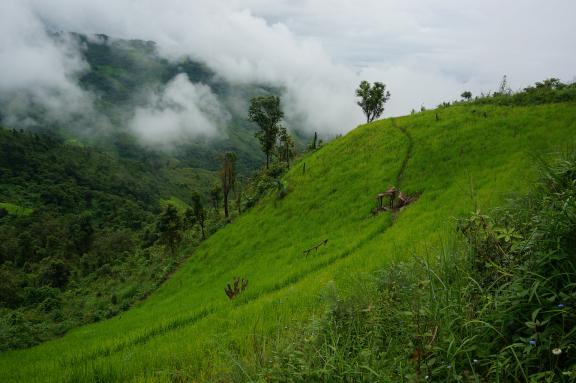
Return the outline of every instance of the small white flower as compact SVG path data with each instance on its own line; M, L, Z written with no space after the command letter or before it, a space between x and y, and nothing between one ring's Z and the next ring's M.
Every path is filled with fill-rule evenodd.
M553 354L557 356L562 354L562 350L559 348L554 348L552 351Z

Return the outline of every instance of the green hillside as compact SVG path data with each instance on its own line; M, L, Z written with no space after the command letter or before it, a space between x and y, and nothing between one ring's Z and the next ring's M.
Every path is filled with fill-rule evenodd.
M268 87L254 84L231 84L220 78L206 66L187 57L171 60L163 58L152 41L114 39L104 35L92 36L56 33L51 38L76 42L87 66L74 80L93 97L95 113L88 113L56 123L47 116L45 108L33 101L26 109L11 108L11 97L0 100L0 281L0 351L31 346L63 334L70 328L111 317L129 308L132 303L156 288L187 254L180 251L170 254L165 251L158 224L163 210L168 203L179 208L181 247L195 246L200 239L192 223L184 217L194 194L198 193L208 211L206 230L209 234L225 223L218 211L221 158L225 152L232 151L236 154L237 190L261 165L264 158L254 135L258 127L246 119L249 97L275 92ZM182 137L173 147L161 148L143 143L128 126L137 108L150 108L151 94L159 94L178 74L185 74L191 82L208 86L229 117L219 136L212 139L197 137ZM12 118L14 113L29 123L22 130ZM239 202L235 192L234 210L249 200ZM303 142L302 138L295 133L296 141Z
M126 382L133 381L240 381L256 379L259 369L271 361L274 348L280 340L291 336L300 324L322 315L337 290L343 291L364 273L378 270L396 260L432 256L452 242L455 236L455 217L466 215L478 208L486 210L501 203L512 194L525 193L536 176L534 164L536 157L575 143L576 109L572 102L524 107L480 105L462 105L377 122L360 127L324 146L294 165L284 179L287 190L286 195L270 194L251 210L201 244L182 267L144 302L114 318L72 330L63 337L26 350L10 351L0 354L0 381ZM376 194L386 189L392 184L408 195L419 195L419 199L393 216L389 213L372 215ZM230 302L224 293L224 288L236 275L249 281L246 291ZM326 244L305 254L306 250L326 240Z

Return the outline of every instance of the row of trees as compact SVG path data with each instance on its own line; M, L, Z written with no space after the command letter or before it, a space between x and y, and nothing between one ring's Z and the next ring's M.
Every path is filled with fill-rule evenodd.
M255 97L251 99L248 114L249 120L257 124L260 130L255 134L266 157L266 169L270 168L272 157L276 156L278 160L289 165L295 153L295 142L281 122L284 117L280 97L273 95ZM199 194L194 193L191 199L192 205L181 218L176 208L169 204L162 212L157 221L156 230L159 235L159 240L163 243L174 253L182 238L182 231L193 228L197 224L200 228L202 239L206 239L206 232L205 227L207 214L206 209ZM214 209L217 211L222 200L225 220L229 218L229 208L230 192L235 191L239 200L241 197L237 181L236 162L237 158L235 153L227 152L222 155L222 166L220 172L221 184L214 187L210 192L210 199ZM356 91L356 95L360 98L359 105L366 116L368 123L381 116L384 110L384 105L390 97L390 92L386 91L386 85L376 81L373 85L366 81L362 81ZM317 133L310 148L315 149L317 144Z
M493 92L483 93L473 98L470 91L463 92L461 96L464 101L472 101L478 104L518 105L525 105L555 102L561 102L574 101L576 98L576 83L562 83L558 78L550 78L536 83L521 90L513 91L509 84L507 76L503 76L497 91ZM445 104L450 105L450 103Z
M295 145L294 141L285 128L279 124L284 117L279 96L269 95L255 97L251 99L248 116L249 120L257 124L260 129L256 134L266 158L266 168L269 168L272 156L275 151L278 158L289 165L290 159L293 157ZM362 81L356 91L356 96L360 98L357 103L365 114L368 124L381 116L384 110L384 104L390 99L390 92L386 90L386 85L380 82L376 82L372 85L367 81ZM317 136L315 133L314 144L314 148Z

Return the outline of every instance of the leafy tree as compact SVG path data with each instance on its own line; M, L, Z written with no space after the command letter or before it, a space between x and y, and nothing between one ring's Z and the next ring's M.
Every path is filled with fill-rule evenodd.
M176 248L182 237L181 231L182 223L176 207L168 203L164 208L158 218L156 225L156 230L158 233L160 242L164 244L170 251L174 255Z
M466 91L461 94L461 97L467 100L468 102L471 99L472 95L473 94L469 91Z
M260 127L260 131L255 134L259 141L262 149L266 157L266 168L269 168L270 161L270 157L274 149L279 129L279 124L284 115L280 105L280 97L271 95L269 96L260 96L252 98L249 109L249 119Z
M242 212L242 182L238 181L240 182L237 182L236 187L235 194L236 192L236 206L238 210L238 214L241 214Z
M235 153L231 152L226 152L223 157L223 165L220 174L222 182L222 189L224 200L224 208L225 216L227 219L229 215L228 206L228 200L230 191L234 188L236 177L235 162L236 164L236 157Z
M18 307L22 300L22 278L17 271L11 264L0 264L0 279L2 282L2 288L0 288L0 307L11 307L13 308Z
M202 239L206 239L205 232L205 228L206 212L204 207L200 196L198 193L194 193L192 197L192 210L194 219L196 223L200 226L202 235Z
M377 117L381 116L384 110L384 105L390 97L390 92L386 91L386 85L380 82L375 82L373 86L368 82L364 80L360 84L356 91L356 96L361 98L357 103L362 109L367 119L367 123L374 121Z
M219 206L219 202L221 197L222 188L219 184L215 184L211 190L210 191L210 199L214 209L217 210Z
M187 230L192 229L196 223L196 219L193 208L187 208L185 211L183 221L183 227Z
M89 214L81 214L73 220L69 228L71 239L78 254L81 255L87 252L91 247L94 235L94 229L91 222L91 218Z
M53 259L48 261L45 265L42 271L40 276L40 280L42 284L51 286L57 288L63 288L68 282L71 273L69 267L62 261L58 259Z
M278 155L279 159L286 162L289 167L290 165L290 160L294 155L295 144L292 138L284 127L280 127L279 134Z
M567 87L567 85L562 83L559 79L555 78L549 78L551 79L547 79L542 82L537 82L535 83L535 87L539 89L562 89L566 87Z

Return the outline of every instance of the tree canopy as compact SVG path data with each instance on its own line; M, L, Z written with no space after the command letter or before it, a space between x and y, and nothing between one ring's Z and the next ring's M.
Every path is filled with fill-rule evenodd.
M362 109L366 117L368 124L381 116L384 110L384 105L388 100L390 96L390 92L386 90L386 85L380 82L376 82L372 85L367 81L363 80L356 90L356 96L361 99L357 103Z
M192 214L195 222L199 225L201 229L202 239L206 239L205 231L206 211L203 204L200 196L197 192L192 195Z
M231 152L226 152L223 157L222 169L220 173L221 178L222 182L222 188L224 203L224 209L225 217L228 218L229 214L228 205L229 193L234 187L236 179L236 171L235 169L236 157L235 153Z
M280 128L280 122L284 116L280 103L280 99L278 96L271 95L267 96L259 96L251 99L249 110L249 119L260 127L260 131L255 134L260 143L262 150L266 156L266 167L269 168L270 160L271 155L275 147L278 133Z
M289 134L285 127L281 127L279 131L278 138L278 158L281 160L286 162L289 167L290 164L290 159L294 157L295 153L295 144L293 138Z

